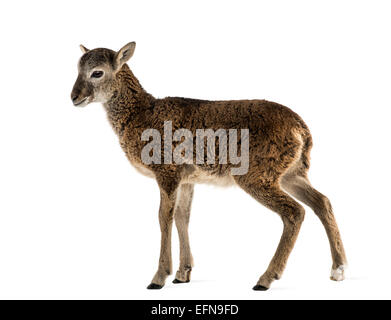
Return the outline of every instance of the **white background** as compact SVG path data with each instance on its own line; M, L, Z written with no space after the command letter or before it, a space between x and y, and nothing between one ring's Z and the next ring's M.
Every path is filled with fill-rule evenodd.
M0 175L0 298L69 299L210 299L391 298L390 252L391 222L389 181L390 141L391 13L386 1L239 1L232 3L225 1L112 1L24 1L2 2L0 13L1 42ZM196 186L190 229L191 242L195 263L191 284L173 285L171 275L162 291L145 290L157 268L160 236L158 220L158 189L154 181L138 174L127 161L100 105L94 103L83 109L74 108L69 97L77 75L77 62L81 54L78 45L82 42L87 48L105 47L117 50L129 41L137 41L135 54L129 65L146 90L156 97L177 96L210 99L236 99L263 98L287 105L301 115L312 131L314 142L310 175L312 184L331 199L345 245L350 267L346 281L338 283L329 280L331 261L328 243L323 227L311 210L306 208L306 218L283 277L266 292L255 292L251 289L266 268L276 248L283 227L279 217L259 204L238 188L223 189L205 185ZM173 244L174 274L178 266L178 240L174 229Z

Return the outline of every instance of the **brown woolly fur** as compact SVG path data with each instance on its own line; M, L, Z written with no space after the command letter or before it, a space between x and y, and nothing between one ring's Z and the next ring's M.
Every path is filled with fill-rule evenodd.
M145 91L126 63L133 54L136 45L132 41L117 52L102 48L90 50L81 45L83 55L79 62L79 74L73 89L71 97L75 106L84 106L92 102L100 102L104 105L110 124L119 138L121 146L130 162L142 173L155 179L160 189L160 200L159 219L161 230L161 249L158 269L148 289L162 288L168 275L172 273L171 248L171 232L174 219L177 227L180 241L180 264L174 283L189 282L193 263L189 242L188 229L190 210L195 183L214 183L222 185L237 185L265 206L280 215L284 226L282 236L276 252L266 271L260 278L254 290L267 290L274 279L280 279L297 237L305 214L304 209L295 199L299 200L312 208L323 224L328 236L333 260L331 278L335 280L343 280L346 260L343 246L329 199L312 187L307 176L310 163L310 153L312 142L310 131L302 119L294 112L285 106L264 100L210 101L176 97L157 99ZM195 134L197 129L239 129L247 128L249 132L249 164L247 173L240 175L232 175L231 170L235 165L224 163L206 164L155 164L145 164L141 159L141 151L149 141L143 141L141 136L144 131L152 128L158 130L163 138L165 121L171 121L173 130L184 128ZM238 150L243 142L239 140ZM216 147L216 160L218 153Z

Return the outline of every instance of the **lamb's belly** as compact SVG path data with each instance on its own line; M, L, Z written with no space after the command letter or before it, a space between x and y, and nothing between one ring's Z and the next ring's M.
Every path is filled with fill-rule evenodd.
M231 175L219 176L208 174L207 172L199 170L195 170L197 171L193 173L188 176L185 180L186 183L203 184L210 184L222 187L228 187L234 185L235 185L235 181Z
M208 172L200 170L201 169L196 169L196 170L183 179L182 183L203 184L209 184L218 186L223 187L228 187L236 184L232 176L230 175L219 176L210 174ZM152 170L140 163L133 161L132 160L132 164L138 172L148 177L155 178L155 176Z

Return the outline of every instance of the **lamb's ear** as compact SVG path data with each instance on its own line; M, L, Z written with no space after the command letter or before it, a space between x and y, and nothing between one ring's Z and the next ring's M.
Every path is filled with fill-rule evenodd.
M83 54L84 54L90 50L88 49L84 46L81 44L80 43L80 48Z
M133 56L135 49L136 44L135 42L131 42L127 44L118 51L115 56L115 64L116 70L118 70Z

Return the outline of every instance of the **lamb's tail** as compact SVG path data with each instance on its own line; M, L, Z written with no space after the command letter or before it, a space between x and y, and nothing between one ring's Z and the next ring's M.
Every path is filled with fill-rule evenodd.
M300 126L300 137L302 141L301 154L296 166L295 171L295 173L303 177L307 177L307 171L309 170L310 164L310 154L313 144L313 142L311 134L309 129L302 119L301 121L301 118L299 122Z
M309 131L304 135L303 136L303 144L301 158L302 164L304 169L307 170L309 169L310 165L310 154L313 144L312 136L311 135Z

